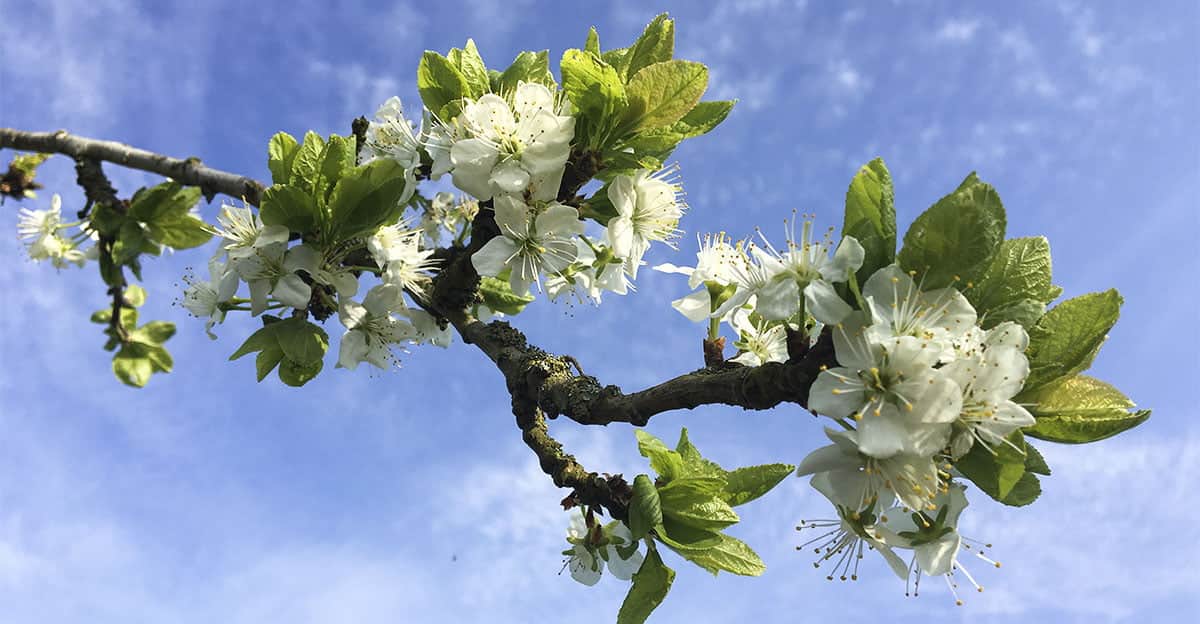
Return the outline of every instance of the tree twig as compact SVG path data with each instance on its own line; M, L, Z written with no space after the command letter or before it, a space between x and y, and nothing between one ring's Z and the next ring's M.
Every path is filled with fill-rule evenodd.
M237 198L244 198L247 203L258 206L264 186L254 179L206 167L196 158L180 159L166 156L113 141L98 140L72 135L64 130L53 132L30 132L7 128L0 128L0 148L64 154L76 159L85 158L108 162L169 177L182 184L199 187L209 202L218 193Z

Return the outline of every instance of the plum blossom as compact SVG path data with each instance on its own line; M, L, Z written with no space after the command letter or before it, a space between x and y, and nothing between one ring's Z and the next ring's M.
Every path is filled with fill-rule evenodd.
M538 283L540 288L539 274L551 275L562 271L574 262L579 251L574 238L583 233L583 225L575 208L553 202L540 210L510 196L501 196L495 200L495 220L502 234L493 238L470 258L479 275L496 277L507 269L510 273L510 285L514 293L521 295L528 294L531 284Z

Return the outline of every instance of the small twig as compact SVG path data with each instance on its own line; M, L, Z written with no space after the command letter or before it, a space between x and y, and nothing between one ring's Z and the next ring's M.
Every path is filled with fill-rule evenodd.
M84 158L108 162L169 177L182 184L199 187L210 202L217 192L235 198L244 198L246 203L258 206L264 186L259 182L250 178L206 167L196 158L181 159L170 157L116 142L93 139L71 135L64 130L53 132L30 132L7 128L0 128L0 148L64 154L76 159Z

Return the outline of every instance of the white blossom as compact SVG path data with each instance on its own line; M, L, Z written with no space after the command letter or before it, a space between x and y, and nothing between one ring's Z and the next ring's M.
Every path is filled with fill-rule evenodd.
M720 289L733 283L736 265L740 252L725 233L717 233L698 238L699 250L696 255L697 262L695 267L678 266L668 263L657 265L652 268L661 272L687 275L689 288L696 289L702 285L705 287L672 302L672 306L692 322L703 322L708 320L717 307L712 296L712 290Z
M621 580L630 580L642 565L644 557L638 550L638 543L632 540L632 534L624 523L614 521L603 527L597 524L589 527L581 509L575 508L571 513L567 534L567 540L571 547L562 554L568 556L566 567L576 581L589 586L595 585L601 577L606 564L611 574Z
M212 339L216 339L216 335L212 332L212 327L217 323L223 322L226 313L221 304L228 302L237 291L239 284L238 274L231 270L226 263L217 258L211 258L208 264L210 278L208 282L196 280L185 276L186 287L181 305L197 318L207 318L205 329L207 335Z
M479 275L496 277L506 269L510 270L510 285L514 293L521 295L527 294L532 283L539 282L539 274L554 274L566 269L577 257L577 244L573 238L583 233L583 225L575 208L552 202L543 209L538 210L513 197L503 196L495 199L495 220L502 233L489 241L470 258Z
M962 402L961 390L953 380L934 368L939 352L920 339L910 336L893 338L882 344L869 341L861 313L853 313L833 330L836 359L841 366L822 371L810 388L808 407L815 412L836 419L854 417L860 451L874 457L885 458L900 452L928 456L944 447L950 434L950 424L958 417Z
M219 225L216 229L217 234L223 238L218 249L218 255L225 253L231 261L238 261L254 256L258 249L288 241L290 233L287 227L279 225L264 226L260 217L247 206L239 208L229 204L223 204L217 219Z
M417 332L411 324L393 316L393 312L403 309L402 292L399 287L391 284L380 284L371 289L360 303L348 298L341 300L339 307L339 319L347 329L341 341L337 366L354 370L363 360L385 371L390 366L391 350L392 345L400 344L417 336Z
M781 324L768 325L765 321L753 322L750 317L750 311L741 308L732 315L731 324L739 335L739 340L733 344L744 352L729 360L747 366L758 366L768 362L785 362L788 358L786 327Z
M418 229L409 229L407 222L402 221L394 225L381 227L377 232L367 239L367 246L377 264L384 272L384 281L395 285L419 296L423 296L430 279L429 273L437 264L432 258L434 251L430 249L422 249L422 231Z
M607 222L607 237L614 255L625 260L626 271L635 279L643 256L651 243L657 241L673 246L673 241L678 235L679 231L677 227L685 206L680 199L681 187L663 180L661 174L656 176L645 170L640 170L632 176L622 174L617 176L610 182L607 195L618 214Z
M947 362L955 358L955 342L972 330L976 321L976 311L957 289L951 287L922 292L909 275L895 265L890 265L875 272L863 285L862 294L869 308L872 322L868 331L870 340L881 342L893 337L916 337L937 350L939 362Z
M1023 351L1028 342L1028 335L1022 327L1012 322L1004 322L986 333L978 348L944 366L941 370L963 390L962 408L956 423L956 432L951 441L952 456L959 457L966 454L976 442L990 448L1000 444L1011 444L1005 438L1016 430L1035 424L1035 419L1025 408L1011 400L1021 390L1029 372L1029 363Z
M487 200L496 195L528 193L533 200L553 201L557 196L574 131L574 120L557 102L557 95L542 84L521 82L509 100L490 92L476 100L466 99L455 131L432 135L435 141L443 143L452 134L449 156L453 181L456 186L480 200Z

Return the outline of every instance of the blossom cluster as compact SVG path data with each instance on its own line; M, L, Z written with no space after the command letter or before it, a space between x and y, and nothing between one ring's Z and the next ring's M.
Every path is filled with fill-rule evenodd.
M701 239L695 267L682 267L667 263L656 266L656 270L687 275L692 293L673 302L673 307L693 322L710 321L710 338L716 338L716 327L723 321L728 323L739 337L735 345L741 352L731 360L753 367L768 362L784 362L788 359L786 333L788 329L818 334L823 325L840 323L853 310L834 289L834 284L846 282L863 263L864 249L854 237L844 237L835 249L828 234L821 240L814 239L812 219L804 219L800 237L790 230L782 250L761 236L762 246L749 241L734 242L725 233L711 234Z
M363 360L381 368L390 367L391 347L408 343L446 346L449 342L449 331L439 327L430 314L406 304L404 292L422 297L432 265L432 251L422 247L422 230L409 228L405 222L380 228L364 241L376 266L347 266L345 246L326 249L307 243L289 246L290 231L284 226L264 225L260 217L248 208L223 205L217 220L220 245L209 263L209 281L189 280L182 303L193 315L208 319L207 329L222 321L229 310L247 310L256 316L268 310L308 310L314 306L336 311L346 330L341 342L338 366L353 369ZM357 301L362 272L378 273L382 280ZM246 283L249 299L234 298L242 282Z
M627 581L640 569L644 559L628 527L620 521L614 521L602 526L593 520L590 524L581 510L577 508L572 511L566 539L571 546L561 554L567 557L564 568L568 569L573 579L584 585L593 586L599 581L605 568L617 579Z
M53 194L49 209L35 210L20 208L17 227L18 237L25 243L30 259L37 261L49 261L55 268L62 269L72 264L82 267L87 260L96 258L97 249L93 245L84 250L79 247L94 237L82 229L74 235L65 235L66 230L81 225L77 223L63 223L61 213L61 197L57 194Z
M923 291L912 275L893 265L878 269L862 287L863 310L852 312L831 328L838 366L822 370L809 391L808 409L837 422L844 430L825 430L832 443L809 454L797 469L835 506L839 519L811 525L831 528L813 542L822 562L832 562L835 571L854 578L863 544L880 553L901 578L922 574L945 577L953 592L958 572L979 590L979 586L960 561L961 552L974 550L957 532L957 518L966 504L963 486L957 484L954 463L978 444L994 454L1013 432L1036 422L1026 409L1013 401L1029 373L1027 332L1018 324L1005 321L986 331L978 327L976 312L960 291L952 287ZM906 566L893 550L910 549L914 556ZM974 554L992 562L976 548Z

